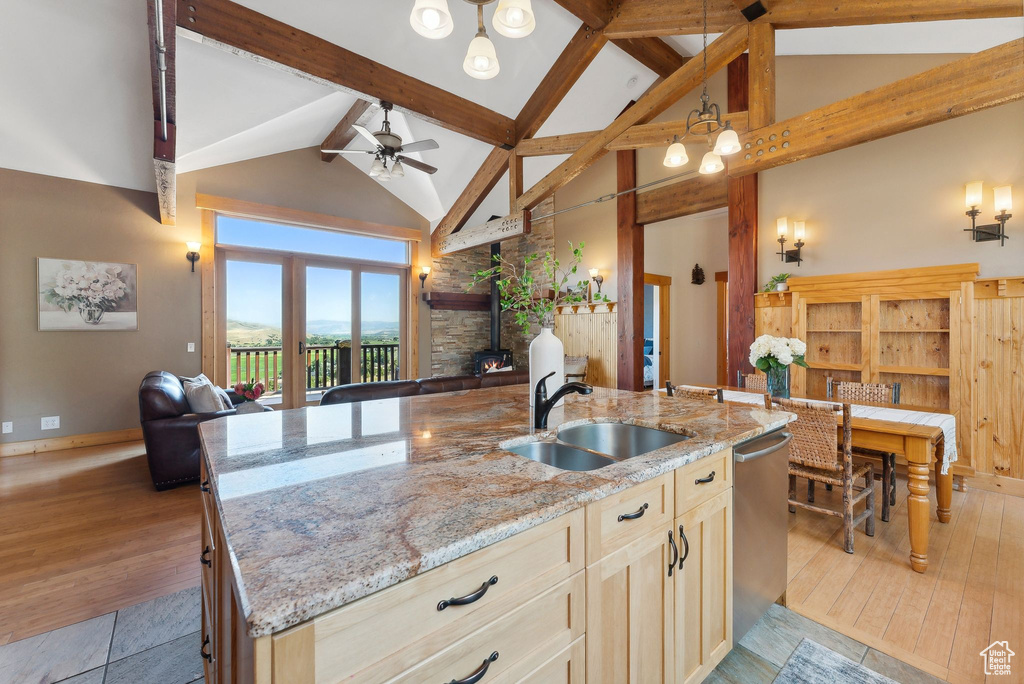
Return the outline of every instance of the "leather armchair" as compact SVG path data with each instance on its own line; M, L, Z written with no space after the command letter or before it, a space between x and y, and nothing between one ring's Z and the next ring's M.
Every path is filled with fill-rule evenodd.
M150 473L156 490L165 490L184 483L198 480L200 471L200 445L197 427L201 422L235 414L235 409L206 413L191 413L181 379L173 374L161 371L153 371L145 376L139 388L140 417ZM236 405L241 400L232 392L228 392L232 402Z

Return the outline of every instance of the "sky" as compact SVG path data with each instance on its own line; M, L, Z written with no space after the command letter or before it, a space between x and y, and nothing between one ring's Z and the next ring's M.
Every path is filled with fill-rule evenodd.
M329 255L407 264L407 248L404 242L319 230L272 224L229 217L218 217L218 243ZM280 327L282 320L282 266L275 264L228 260L226 269L227 289L227 319ZM348 322L351 317L352 271L334 268L307 267L307 321L332 320ZM397 274L363 273L361 283L362 320L399 323L400 279Z

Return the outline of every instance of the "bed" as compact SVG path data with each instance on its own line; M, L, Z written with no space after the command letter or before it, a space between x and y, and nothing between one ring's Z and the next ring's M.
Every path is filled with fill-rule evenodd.
M653 387L655 382L654 373L654 346L653 339L645 338L644 342L643 359L643 381L644 387Z

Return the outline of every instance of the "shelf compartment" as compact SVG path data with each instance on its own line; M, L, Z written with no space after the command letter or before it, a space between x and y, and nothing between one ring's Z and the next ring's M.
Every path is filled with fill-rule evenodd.
M853 302L827 302L815 303L809 302L806 307L806 330L859 330L862 326L862 307L859 301Z
M909 406L932 407L948 411L950 378L945 376L918 374L909 374L905 372L892 372L883 368L878 380L883 383L899 382L901 386L900 399L901 403Z
M949 334L945 333L917 332L892 332L879 335L878 365L882 367L894 366L918 368L948 369L950 365Z
M922 376L949 377L951 371L947 368L924 367L918 366L891 366L881 365L878 369L880 373L899 374Z
M949 298L937 299L888 300L880 302L879 319L879 328L883 330L895 330L906 331L932 329L949 329L950 323Z

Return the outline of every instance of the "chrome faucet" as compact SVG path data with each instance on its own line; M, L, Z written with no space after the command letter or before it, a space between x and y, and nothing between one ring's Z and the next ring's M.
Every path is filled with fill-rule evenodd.
M546 380L557 373L553 372L538 381L535 391L534 406L534 429L546 429L548 416L551 410L565 395L570 393L589 394L593 393L593 386L580 382L572 382L564 384L554 392L550 399L547 399Z

